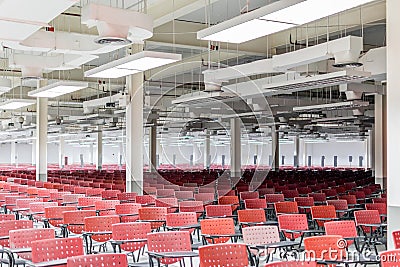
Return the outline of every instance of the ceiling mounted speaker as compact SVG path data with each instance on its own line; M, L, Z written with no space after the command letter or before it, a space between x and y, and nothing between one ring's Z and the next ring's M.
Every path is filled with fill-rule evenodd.
M112 44L119 45L132 43L141 43L145 40L151 38L153 35L153 20L149 15L135 11L116 8L93 4L88 4L82 10L82 23L87 25L89 28L96 27L99 33L99 37L94 42L101 44Z

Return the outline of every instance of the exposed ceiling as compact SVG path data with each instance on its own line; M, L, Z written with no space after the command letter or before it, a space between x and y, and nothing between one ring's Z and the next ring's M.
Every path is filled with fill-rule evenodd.
M78 33L82 40L90 40L98 35L96 28L89 28L81 22L81 11L84 6L93 3L137 11L145 11L154 18L154 36L143 44L145 50L182 54L182 61L154 69L145 72L144 90L145 94L145 126L158 125L163 138L176 138L186 140L185 136L197 135L206 129L213 130L217 138L223 131L229 135L229 118L240 116L247 130L243 132L255 140L268 142L269 127L272 123L279 124L281 137L290 139L296 136L313 139L339 139L348 138L362 140L373 124L374 94L384 93L384 86L374 90L356 91L357 99L366 104L361 107L356 105L338 108L322 105L350 101L349 94L339 88L338 83L327 84L290 91L273 91L247 96L234 89L235 97L213 101L197 101L196 105L172 104L176 99L205 90L203 71L225 68L271 58L275 56L352 35L362 37L363 47L360 57L364 56L368 50L386 46L385 0L378 0L359 8L352 9L317 21L238 45L234 44L201 41L196 38L197 31L280 0L182 0L178 1L164 0L83 0L77 2L47 22L48 30L65 34L66 38ZM90 46L90 49L106 49L106 53L82 53L71 49L67 51L61 49L62 45L53 48L36 47L28 50L16 44L16 40L3 40L0 64L0 75L11 79L13 88L0 96L0 100L28 98L28 92L36 89L37 81L20 79L25 68L9 64L9 59L20 54L46 58L62 55L62 65L50 68L45 64L43 77L51 83L58 80L89 81L89 87L51 100L49 107L49 130L50 142L62 133L69 139L77 140L83 136L90 143L98 125L103 125L106 138L116 143L123 141L125 125L125 107L120 101L126 92L125 79L105 79L83 78L84 71L125 56L135 50L135 46L104 47ZM0 113L0 141L16 140L30 142L36 123L35 104L24 108ZM259 73L224 81L221 88L235 88L240 85L255 86L261 81L279 75L297 75L302 78L341 71L332 67L333 58L310 62L285 71ZM366 78L357 82L380 87L382 79ZM292 107L309 106L306 111L295 111ZM40 44L40 42L30 42L28 37L22 44L27 45ZM84 108L86 101L95 101L91 108ZM43 25L36 30L45 32L47 28ZM366 71L364 66L356 71ZM221 145L226 143L215 141Z

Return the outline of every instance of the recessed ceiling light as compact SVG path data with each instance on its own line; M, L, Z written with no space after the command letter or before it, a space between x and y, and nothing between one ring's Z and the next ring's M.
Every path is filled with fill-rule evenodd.
M88 87L88 83L86 82L65 81L61 81L43 87L32 91L28 93L28 96L33 97L53 98L56 97L77 91Z

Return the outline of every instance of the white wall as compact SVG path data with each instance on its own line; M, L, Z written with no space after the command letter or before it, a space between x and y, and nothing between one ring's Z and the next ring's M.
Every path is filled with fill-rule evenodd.
M307 157L312 155L312 164L315 166L321 166L321 157L325 155L325 166L333 166L333 160L334 156L338 156L338 167L345 167L350 166L349 156L354 157L351 166L358 166L359 156L364 156L363 167L367 164L365 157L366 151L366 147L365 142L332 142L323 143L307 143L307 150L305 162L301 156L303 152L300 146L300 166L307 166ZM191 155L195 154L195 160L194 164L203 164L204 161L203 156L204 146L199 144L195 150L192 144L182 146L175 146L161 145L162 151L157 152L161 164L172 164L174 153L176 156L176 164L185 164L189 165ZM242 144L242 165L253 165L254 159L254 155L258 155L257 163L263 165L268 165L271 152L271 144L251 144ZM90 164L91 150L90 146L81 147L65 143L65 155L68 159L69 164L80 164L80 154L83 154L85 164ZM115 145L103 145L103 164L119 164L119 155L123 154L123 163L125 163L125 148ZM222 155L225 155L225 164L230 165L230 144L222 146L211 146L211 164L222 164ZM30 164L32 155L32 145L19 143L16 146L17 162L20 164ZM292 166L294 161L294 143L280 144L280 164L283 154L285 157L285 166ZM48 162L51 164L57 164L59 155L58 151L59 143L48 143ZM0 144L0 164L9 164L11 146L9 142L5 144ZM145 146L144 164L148 164L148 146ZM93 146L93 161L95 164L97 156L96 151L96 146Z

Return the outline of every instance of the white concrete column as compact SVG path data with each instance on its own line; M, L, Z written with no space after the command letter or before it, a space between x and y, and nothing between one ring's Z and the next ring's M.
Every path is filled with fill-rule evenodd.
M124 155L124 151L123 144L121 141L119 144L119 151L118 160L118 164L121 168L122 167Z
M298 136L297 135L294 139L294 162L293 166L297 168L298 166L299 168L300 154L300 137Z
M371 168L372 172L375 173L375 133L374 129L370 129L372 130L369 130L369 137L368 135L369 143L369 160L368 167Z
M383 139L383 144L387 146L387 179L388 201L388 249L394 249L392 231L400 229L400 195L398 191L400 187L400 182L399 175L400 171L399 156L400 140L399 136L400 130L400 122L399 118L400 110L400 81L399 77L400 65L400 56L398 52L400 45L400 31L397 29L400 24L400 18L399 14L400 6L400 1L396 0L386 0L387 15L386 26L387 31L386 35L387 41L387 119L386 128L387 140Z
M60 136L59 141L59 145L58 149L59 155L59 168L64 168L64 164L65 148L65 141L63 136Z
M375 182L381 184L383 189L386 184L387 172L386 149L386 138L387 106L387 100L386 96L380 95L375 95L375 123L374 127L375 137L375 173L374 171L375 178Z
M230 120L231 134L231 141L230 152L231 164L230 168L231 172L231 177L241 177L241 119L239 118L234 118Z
M151 126L149 129L149 171L152 172L156 172L157 170L157 126Z
M36 140L34 140L36 139L32 140L32 151L31 162L32 166L35 166L36 164Z
M98 126L96 137L96 145L97 143L96 150L97 155L96 164L96 169L101 171L103 162L102 163L103 147L103 136L102 127L100 126Z
M278 129L279 131L279 126L275 125L271 127L272 146L272 170L279 170L280 158L280 154L279 147L280 149L279 140L279 134Z
M143 194L143 120L143 78L144 80L143 73L138 73L127 77L127 87L131 101L127 106L126 113L126 187L126 192L135 192L139 194Z
M204 154L203 152L204 158L204 169L208 169L210 168L211 160L211 156L210 152L211 146L210 138L210 134L209 130L206 130L205 140L204 145Z
M94 163L94 148L93 144L90 144L90 160L89 158L90 162L90 165L93 165Z
M47 157L47 142L48 120L48 98L37 98L36 123L37 123L36 128L36 181L47 181L47 166L48 162ZM47 85L47 80L39 80L37 86L39 88Z
M304 139L300 139L300 144L301 148L300 150L301 152L299 156L299 160L301 157L302 164L301 162L301 166L307 166L307 144L305 140Z
M11 165L16 165L17 161L16 148L16 142L12 141L10 145L11 145L10 157L10 161Z

